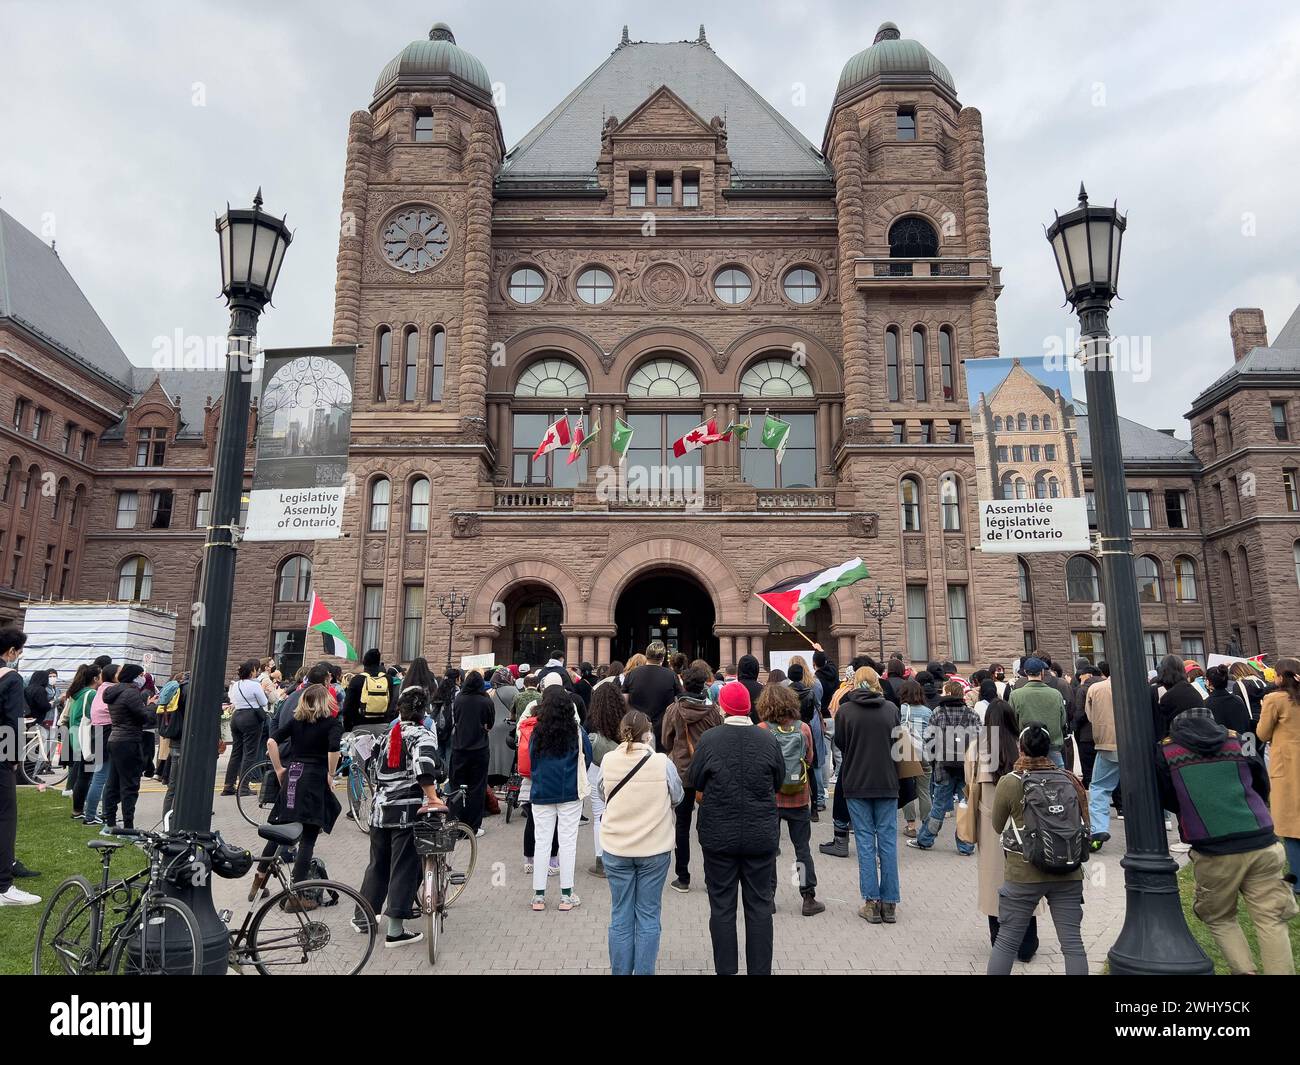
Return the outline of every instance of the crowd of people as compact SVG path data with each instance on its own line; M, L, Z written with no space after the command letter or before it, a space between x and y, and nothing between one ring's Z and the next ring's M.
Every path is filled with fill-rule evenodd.
M252 765L270 758L273 822L304 826L294 857L294 880L318 874L314 846L342 814L332 783L345 733L371 733L379 768L362 894L386 920L385 947L400 947L422 939L405 925L414 912L419 871L412 830L418 818L459 798L454 815L478 835L503 801L517 801L524 815L520 856L533 912L579 908L576 870L579 834L589 825L595 857L587 872L610 890L609 959L614 974L653 974L658 953L664 888L689 894L702 872L716 972L739 972L737 908L745 923L745 972L770 973L782 834L788 837L801 917L821 915L816 862L856 857L861 918L872 926L906 921L906 899L899 873L899 839L921 855L943 845L949 823L957 855L975 857L978 888L973 904L989 919L989 973L1007 973L1039 949L1038 918L1050 914L1068 974L1089 971L1082 933L1085 862L1109 843L1113 818L1123 818L1119 747L1109 666L1080 658L1068 670L1042 652L962 676L950 661L915 669L899 654L882 663L862 655L841 672L820 648L768 672L749 654L724 669L675 654L657 640L627 662L569 664L557 648L543 665L434 673L422 657L402 669L368 649L356 674L322 661L285 680L271 658L241 663L227 693L230 755L221 795L237 795ZM1170 655L1149 678L1158 792L1190 857L1196 884L1194 912L1209 928L1233 972L1294 972L1287 923L1295 914L1300 842L1300 659L1203 668ZM43 670L24 679L14 666L24 645L21 631L0 630L0 704L6 727L23 727L23 718L66 729L71 813L88 825L132 827L142 776L173 783L182 753L188 678L180 673L159 687L141 665L100 659L81 666L64 690ZM0 765L0 900L9 905L40 901L12 882L30 871L15 859L14 765ZM1258 967L1237 920L1239 899L1251 917L1259 945ZM811 834L829 805L831 834L814 848Z

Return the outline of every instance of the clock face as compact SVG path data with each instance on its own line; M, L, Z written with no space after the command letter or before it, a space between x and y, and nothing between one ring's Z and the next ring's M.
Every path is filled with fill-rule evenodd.
M450 235L446 222L436 210L424 207L416 207L403 210L392 216L382 230L381 243L385 259L396 268L413 274L434 266L445 254L449 245Z

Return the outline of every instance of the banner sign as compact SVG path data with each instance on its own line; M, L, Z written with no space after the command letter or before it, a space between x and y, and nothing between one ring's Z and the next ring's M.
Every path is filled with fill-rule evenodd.
M494 653L484 653L486 654L463 655L460 662L460 668L463 672L478 671L485 676L494 667L495 659Z
M1023 554L1027 553L1089 551L1091 542L1069 375L1058 357L1042 356L1027 358L965 359L964 366L972 409L972 439L975 454L982 551L993 553Z
M353 392L352 387L356 347L344 346L266 351L262 377L264 386L259 407L254 475L243 539L251 540L307 540L340 538L342 531L342 515L346 490Z

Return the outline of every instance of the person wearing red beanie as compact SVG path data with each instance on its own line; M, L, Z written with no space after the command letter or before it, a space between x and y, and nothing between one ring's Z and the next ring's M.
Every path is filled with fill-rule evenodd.
M749 716L751 709L751 700L749 692L745 686L736 680L723 685L719 693L719 704L724 714L735 716Z

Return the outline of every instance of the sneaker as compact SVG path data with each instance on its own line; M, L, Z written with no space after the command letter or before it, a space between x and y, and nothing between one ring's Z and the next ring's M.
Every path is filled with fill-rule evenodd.
M236 795L235 788L231 787L229 788L225 788L218 794L222 797L228 797Z
M803 900L801 914L805 917L810 917L824 912L826 908L825 904L819 901L814 896L808 895Z
M87 819L83 817L83 822L86 826L91 827L103 826L104 822L99 817L92 817Z
M905 827L904 834L907 839L913 839L917 838L918 830L916 827Z
M22 890L12 885L8 890L0 894L0 906L28 906L38 904L42 901L40 897Z
M581 899L575 894L571 893L570 895L562 896L559 904L557 908L561 912L567 912L572 910L581 905Z
M906 846L910 848L925 851L931 849L932 845L924 845L919 842L919 839L913 838L908 838L906 841Z
M16 878L37 878L41 876L40 872L32 870L27 867L19 860L15 859L12 865L12 875Z
M358 934L367 934L370 926L368 921L354 916L349 922L352 930Z
M880 910L880 903L876 901L863 902L865 903L859 908L858 915L869 923L876 924L881 924L883 919Z
M411 945L421 942L424 937L422 932L416 932L404 931L396 936L389 935L385 937L384 947L388 949Z
M585 814L580 817L580 825L586 825L590 823L590 818Z
M99 834L100 836L109 837L114 834L115 825L101 822L103 825Z
M549 859L548 870L548 876L559 876L559 866L558 857Z
M546 908L546 904L545 897L535 895L531 903L531 909L535 912L543 912Z
M71 789L64 788L60 793L62 797L71 797L73 793Z
M890 902L882 902L880 905L880 915L882 922L892 924L896 923L896 910L897 904Z
M523 871L526 876L532 874L534 867L534 863L531 861L525 860L523 867Z
M588 871L590 874L600 878L607 878L603 864L603 858L598 856L593 864L589 867Z
M690 884L688 880L684 880L680 877L676 877L669 885L671 889L681 893L689 893L690 889Z

